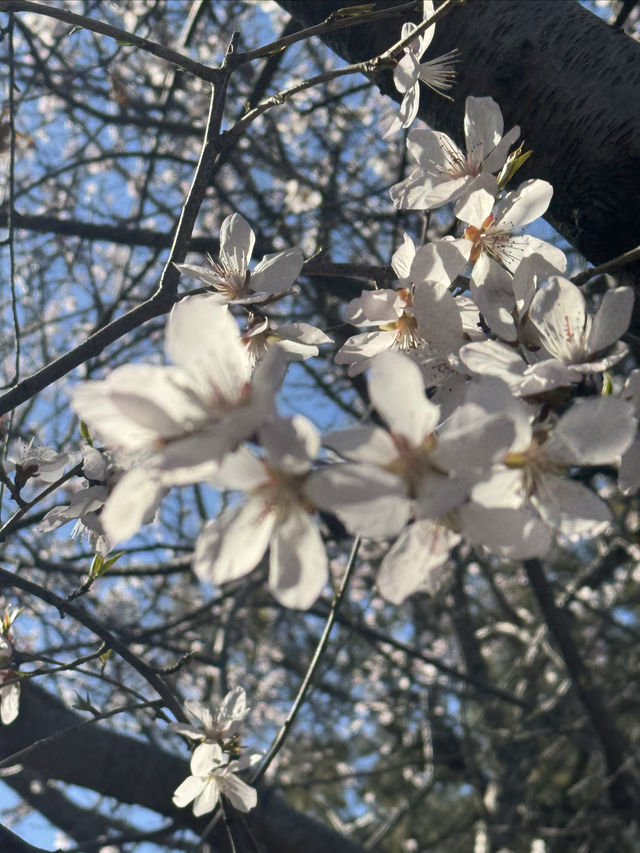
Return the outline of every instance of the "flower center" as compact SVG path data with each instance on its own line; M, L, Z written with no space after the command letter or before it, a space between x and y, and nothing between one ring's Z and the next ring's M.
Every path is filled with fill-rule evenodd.
M283 522L295 509L303 509L311 513L315 511L304 494L303 487L307 474L293 474L270 466L264 461L264 467L268 478L254 489L254 494L265 503L265 511L275 513L277 522Z
M383 467L403 479L407 485L410 497L416 497L418 493L420 484L424 477L430 474L442 474L432 462L431 455L437 444L436 433L432 432L426 435L420 445L416 446L410 444L404 436L391 433L391 437L398 453L396 459Z

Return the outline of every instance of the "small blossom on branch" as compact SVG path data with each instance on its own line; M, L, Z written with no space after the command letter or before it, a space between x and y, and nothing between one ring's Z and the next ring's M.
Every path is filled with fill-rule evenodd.
M249 812L257 803L257 791L238 777L237 773L248 765L241 761L229 761L218 744L206 742L197 746L191 758L190 769L192 774L180 784L173 796L173 802L179 809L193 803L193 814L197 817L213 811L220 799L221 795L228 799L232 806L242 812Z
M264 458L257 457L244 446L226 457L212 481L220 487L244 491L247 497L244 503L234 506L206 524L197 542L194 557L194 570L201 579L218 584L239 578L255 568L270 546L270 564L269 585L274 596L286 607L306 609L314 603L325 585L328 574L328 561L320 532L312 519L315 509L306 490L306 482L320 446L320 438L311 422L300 415L289 419L275 419L259 429L259 440L268 453Z
M241 687L236 687L225 696L214 715L208 707L194 700L188 700L185 704L186 711L198 721L200 725L193 725L182 723L170 723L168 728L178 733L186 735L192 740L207 741L223 746L224 742L236 736L250 710L247 704L245 690Z
M455 77L454 67L457 50L421 64L420 59L430 44L435 34L435 24L426 29L404 48L404 54L397 64L393 74L395 87L403 96L399 113L383 136L388 137L394 134L401 128L408 128L413 122L419 109L420 93L420 82L422 82L434 91L446 97L445 93L453 84ZM434 13L434 5L432 0L426 0L423 4L423 19L428 20ZM405 39L418 28L414 23L404 23L400 38Z
M453 201L466 198L473 191L482 188L494 195L499 190L496 175L506 162L510 148L519 136L520 128L516 126L503 136L503 121L500 109L491 97L479 98L469 96L466 100L464 127L466 143L465 154L447 134L427 129L412 130L408 135L407 150L418 166L406 179L391 188L391 198L397 208L427 210L436 208Z
M305 258L299 248L291 248L264 257L252 271L249 267L255 241L255 234L246 220L238 214L232 214L223 221L220 233L220 254L218 263L210 259L210 268L188 264L177 264L179 270L201 281L216 292L223 301L239 304L258 303L270 300L277 294L288 291L299 274Z

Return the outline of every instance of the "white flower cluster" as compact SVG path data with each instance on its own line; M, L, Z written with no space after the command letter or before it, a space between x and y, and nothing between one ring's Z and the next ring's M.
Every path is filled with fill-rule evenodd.
M170 724L169 728L195 741L201 741L194 751L190 762L191 775L184 780L175 791L173 801L176 806L184 807L193 802L193 812L196 817L213 811L222 795L227 798L234 808L246 812L254 808L257 802L257 791L238 777L237 773L255 764L261 757L258 753L232 761L230 756L239 753L237 741L239 730L250 709L247 705L245 691L240 686L227 694L214 716L208 708L194 701L187 701L186 707L191 716L200 722L200 726L177 723Z
M351 534L391 543L377 581L383 597L397 604L419 588L433 589L454 545L464 540L501 556L522 559L546 554L555 534L569 541L602 533L611 519L608 506L573 474L581 467L622 465L621 488L628 493L640 485L640 447L637 417L640 382L634 373L620 396L603 394L602 373L626 355L620 340L630 321L634 294L625 286L607 290L593 317L580 290L563 276L567 259L559 249L521 230L547 211L553 188L543 180L528 180L512 192L502 189L525 156L509 150L519 134L517 126L505 134L500 110L491 98L467 98L465 121L466 154L445 133L424 129L409 132L407 145L417 168L390 192L396 207L429 210L454 201L461 234L416 247L408 235L391 260L399 288L366 291L346 307L346 321L362 331L347 340L335 357L353 375L369 369L369 398L380 420L321 436L305 416L281 417L275 400L290 361L316 355L329 336L303 323L273 327L267 307L290 290L302 267L302 252L292 248L267 257L250 270L255 239L249 224L236 213L222 224L219 260L208 267L181 265L181 270L215 291L184 297L171 311L166 330L167 366L124 365L102 380L80 384L72 398L75 410L114 455L125 474L111 490L99 517L105 537L113 543L129 538L150 518L168 489L202 483L246 495L206 524L195 546L194 569L201 579L218 585L244 576L269 552L269 586L285 607L310 608L328 581L328 558L315 516L318 512L335 514ZM417 61L431 34L401 60L395 82L411 97L411 109L402 105L403 125L414 118L417 80L427 72ZM241 329L232 311L249 312L249 326ZM209 746L203 766L221 757Z

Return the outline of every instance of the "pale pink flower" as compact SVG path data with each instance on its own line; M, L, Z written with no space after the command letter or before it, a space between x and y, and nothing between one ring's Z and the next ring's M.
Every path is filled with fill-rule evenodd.
M508 156L510 147L519 136L519 126L514 127L503 137L503 119L498 105L489 97L479 98L470 96L466 99L464 127L466 143L465 154L447 134L427 129L412 130L408 135L407 150L418 166L406 179L391 188L391 197L395 206L402 209L412 209L431 210L452 201L464 198L481 187L494 195L498 190L496 175L500 171Z
M283 374L283 363L276 355L262 361L255 371L235 319L213 296L186 297L174 307L167 324L165 350L175 366L126 365L115 370L104 380L88 382L74 390L72 405L79 415L116 455L123 465L138 464L117 483L106 504L101 519L107 536L114 542L132 536L167 487L203 482L214 473L222 457L255 431L273 409L273 400Z
M181 809L193 802L193 814L197 817L213 811L220 799L221 795L228 799L232 806L242 812L249 812L257 803L257 791L238 777L236 773L243 768L242 763L235 761L229 761L218 744L205 742L196 747L192 756L190 765L191 775L180 784L173 796L173 803Z
M194 700L189 700L185 703L185 707L189 714L197 720L200 725L193 725L182 723L170 723L168 729L187 736L193 740L206 741L223 745L224 741L231 739L237 734L250 710L247 704L245 690L241 687L236 687L226 695L214 715L209 708Z
M197 542L194 557L194 570L201 579L217 584L237 579L255 568L270 545L270 564L269 585L274 596L286 607L306 609L312 605L324 587L328 575L326 551L319 532L311 517L315 511L306 491L306 481L320 446L320 439L313 425L304 417L296 416L288 420L279 419L265 425L259 432L260 442L267 452L266 458L257 457L244 446L225 458L214 479L216 486L245 492L247 501L233 507L206 524Z
M218 263L210 259L210 268L188 264L177 264L178 269L215 290L224 301L241 304L262 302L272 299L275 294L286 292L299 275L304 259L301 250L297 248L287 249L267 256L251 271L249 267L255 241L255 236L247 221L238 214L232 214L223 221L220 232L220 254Z

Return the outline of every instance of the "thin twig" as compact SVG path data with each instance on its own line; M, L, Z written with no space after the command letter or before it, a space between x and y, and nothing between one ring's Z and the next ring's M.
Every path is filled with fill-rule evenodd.
M149 666L99 621L81 608L30 580L0 567L0 580L5 586L21 589L56 608L61 615L68 615L99 637L142 676L155 690L163 700L166 707L171 710L179 721L189 722L169 685L153 668Z
M120 713L125 713L150 707L158 708L161 704L160 700L133 703L97 714L77 724L54 732L47 736L38 739L22 749L0 760L0 768L13 765L20 762L35 750L44 745L66 736L70 733L102 720L108 719Z
M225 145L230 144L250 124L260 116L273 107L282 105L292 97L301 92L320 84L345 76L356 74L369 74L379 71L392 69L396 64L395 56L423 32L442 18L458 4L461 0L446 0L429 19L422 22L417 27L410 35L397 41L381 54L371 59L352 64L317 75L295 84L263 101L246 113L244 117L237 122L235 126L222 135L222 139Z
M219 68L205 65L167 47L108 24L69 11L58 6L45 5L27 0L0 0L0 11L17 12L26 11L57 19L76 27L96 32L109 37L126 46L132 46L150 53L161 59L210 83L217 83L223 76Z
M411 2L378 10L374 10L358 14L345 14L341 16L336 15L339 10L334 11L322 22L276 40L259 48L238 54L235 61L238 64L269 56L284 50L291 45L316 35L321 36L344 28L373 23L391 16L395 17L406 11L415 10L418 5L417 0L411 0Z
M358 536L354 541L348 563L339 589L334 598L324 629L297 695L282 726L279 730L265 758L250 781L254 784L262 778L284 744L289 735L294 722L302 706L316 674L320 662L327 647L331 631L335 622L338 610L345 596L349 582L355 566L361 541Z
M577 274L571 278L571 281L579 287L591 279L600 274L619 269L636 261L640 261L640 246L639 246L613 259L602 264Z
M20 375L21 343L21 336L18 313L15 274L14 220L12 214L14 209L15 193L15 151L16 145L15 122L15 65L14 42L14 15L10 12L8 26L9 93L8 99L9 105L9 138L10 142L9 163L9 175L8 179L9 187L8 240L10 267L10 284L15 353L14 370L14 378L7 384L12 385L19 381Z
M73 477L82 474L83 467L83 463L79 463L64 474L53 483L48 486L34 498L28 502L23 502L20 507L0 529L0 542L5 541L8 535L17 526L17 522L31 509L50 494L57 490L63 484Z
M219 79L219 84L212 88L209 113L200 157L189 192L181 213L168 260L164 268L158 288L152 297L97 331L82 343L33 374L0 397L0 416L26 401L82 364L88 359L97 355L109 345L149 320L169 312L177 300L177 290L180 274L175 264L183 261L186 256L196 219L204 198L215 158L220 150L220 130L230 71L226 66L235 45L230 45Z

